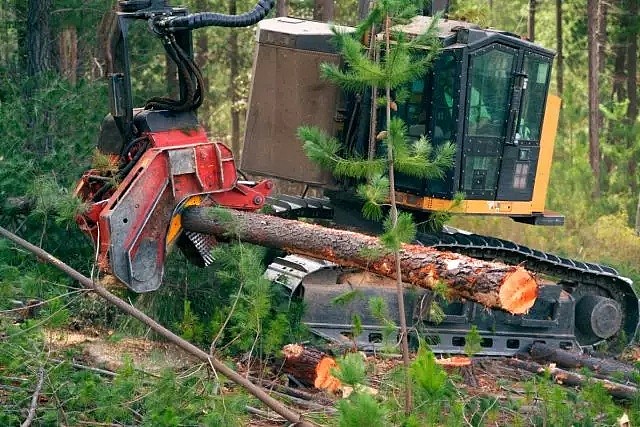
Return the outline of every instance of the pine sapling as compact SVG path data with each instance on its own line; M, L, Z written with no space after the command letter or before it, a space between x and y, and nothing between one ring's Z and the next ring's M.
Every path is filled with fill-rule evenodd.
M407 23L410 18L416 15L417 7L412 0L382 0L375 4L367 18L358 26L354 35L334 31L337 44L348 68L343 69L333 64L321 64L322 74L348 91L364 92L370 90L375 102L378 88L384 89L385 122L383 130L375 129L375 119L371 125L373 146L378 141L386 146L386 155L382 155L376 148L370 145L367 157L354 153L348 153L339 141L312 127L302 127L297 131L305 152L311 160L332 171L335 176L341 178L353 178L365 182L358 186L357 192L364 201L362 213L366 218L379 220L383 218L384 210L388 211L381 240L386 248L395 254L397 293L400 317L401 345L405 369L405 412L410 413L412 406L412 397L409 367L408 331L404 314L404 294L400 268L400 245L415 239L416 227L410 214L398 212L394 191L396 171L417 179L443 177L445 171L452 163L455 150L454 145L446 144L434 149L424 136L411 143L407 137L407 126L400 118L391 116L404 96L406 85L415 80L423 78L428 68L439 52L439 42L436 35L437 17L423 35L410 39L403 33L394 29L396 25ZM377 53L378 44L372 43L374 51L369 50L359 42L373 28L383 28L384 54Z

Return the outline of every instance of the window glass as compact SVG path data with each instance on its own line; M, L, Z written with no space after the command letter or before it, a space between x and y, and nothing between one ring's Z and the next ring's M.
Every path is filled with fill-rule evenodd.
M513 189L527 189L527 181L529 169L529 163L524 163L516 162L512 185Z
M493 156L470 156L465 158L464 190L469 191L477 190L484 191L490 191L495 190L497 183L497 178L498 158Z
M506 125L508 114L508 102L511 94L510 92L514 61L514 54L496 49L493 49L471 59L470 89L467 95L467 127L468 136L503 137L506 131Z
M517 139L528 141L539 141L543 117L543 112L549 76L550 66L548 59L537 55L527 54L524 61L524 72L527 76L527 87L524 93L524 99L520 116Z
M446 141L453 141L456 129L456 116L458 105L458 94L457 89L458 85L459 73L457 69L458 62L453 52L443 52L438 58L434 67L433 114L433 135L432 139L435 144Z

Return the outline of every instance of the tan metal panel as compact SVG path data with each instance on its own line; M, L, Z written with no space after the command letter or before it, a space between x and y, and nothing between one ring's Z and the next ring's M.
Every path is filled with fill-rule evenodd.
M333 135L337 124L335 120L338 95L338 88L321 78L319 68L322 63L339 63L340 59L337 54L311 50L293 49L282 45L296 45L295 34L282 33L282 37L267 37L261 36L254 63L253 82L250 95L242 160L242 169L247 172L315 185L325 186L332 182L331 175L309 161L302 149L302 142L297 139L296 132L300 125L314 125ZM326 40L326 33L321 36ZM320 41L320 45L327 44Z

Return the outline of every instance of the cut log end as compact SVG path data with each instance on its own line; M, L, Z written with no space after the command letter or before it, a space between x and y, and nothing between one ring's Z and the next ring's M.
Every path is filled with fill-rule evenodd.
M454 356L448 358L436 359L436 363L444 367L462 367L469 366L473 363L469 357L461 356Z
M335 392L340 389L341 385L340 381L331 374L331 370L337 366L337 365L334 359L330 357L324 357L316 366L316 378L314 382L314 386L319 389L324 390L331 392Z
M525 314L534 304L537 297L538 287L537 283L534 277L528 272L524 268L518 267L510 274L505 278L499 292L500 304L505 310L513 314Z

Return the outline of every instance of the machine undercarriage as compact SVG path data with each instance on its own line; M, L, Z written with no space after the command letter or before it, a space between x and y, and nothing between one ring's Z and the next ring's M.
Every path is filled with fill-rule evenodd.
M489 309L469 301L446 301L423 289L409 289L405 295L406 319L414 339L419 336L427 341L436 353L465 353L466 336L474 324L482 337L480 355L512 355L525 350L536 341L564 349L590 348L607 342L610 350L623 347L635 337L639 318L639 303L630 280L619 275L617 271L607 266L577 261L532 249L506 240L474 234L446 226L442 231L435 233L418 233L417 243L486 260L499 260L508 264L524 266L544 279L537 301L527 315L519 316ZM314 334L338 344L374 351L385 346L384 322L371 313L369 302L372 297L382 297L387 303L390 319L398 325L399 318L394 281L360 271L345 270L329 262L297 255L289 255L275 259L268 267L266 277L290 289L293 295L306 302L306 313L303 320ZM327 199L276 196L267 200L276 215L289 217L302 216L327 219L334 214ZM352 319L354 312L362 318L362 333L354 337ZM347 305L335 303L340 296L355 290L358 296Z

